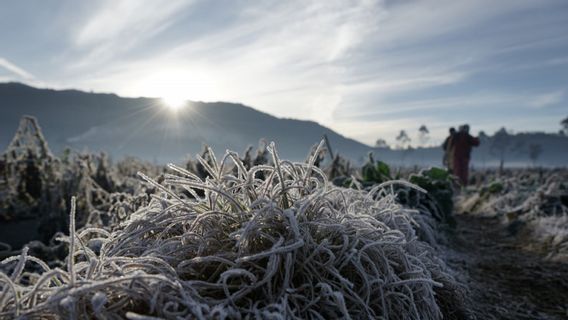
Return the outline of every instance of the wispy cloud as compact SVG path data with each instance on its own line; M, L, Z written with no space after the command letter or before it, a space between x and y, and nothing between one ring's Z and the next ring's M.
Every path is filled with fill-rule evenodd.
M440 128L432 128L432 134L445 134L444 125L458 121L456 113L470 110L467 115L480 123L492 123L495 113L511 112L515 106L519 114L535 116L543 110L559 112L555 106L565 99L565 92L556 91L567 81L566 36L561 26L568 24L568 6L565 1L504 0L496 2L491 0L389 1L376 0L348 1L343 0L240 1L171 0L167 1L103 0L81 5L82 9L62 33L69 36L60 65L43 64L52 74L52 79L63 86L114 92L129 96L158 96L181 92L191 99L241 102L278 116L306 119L318 121L349 136L363 137L368 144L374 141L373 136L394 136L399 127L417 127L427 120ZM555 74L539 78L545 72ZM475 114L470 109L485 110Z
M528 105L537 108L544 108L555 105L563 101L565 94L565 90L560 90L551 92L539 95L531 99L528 103Z
M104 62L136 46L166 30L176 19L176 17L183 13L183 9L191 4L192 0L173 0L165 1L151 0L147 1L125 0L107 0L100 3L94 13L89 14L86 21L73 35L73 43L76 50L88 52L75 66L85 67L97 63Z
M6 70L15 75L23 80L32 80L35 78L32 74L20 67L4 58L0 57L0 68L2 68Z
M442 72L438 74L429 74L424 76L416 75L411 77L409 76L398 76L384 77L378 74L375 79L350 84L346 84L343 86L352 93L361 92L370 92L388 94L392 94L407 91L416 90L424 88L454 84L460 82L466 77L465 73L455 72Z
M113 67L108 67L98 76L103 82L115 84L130 95L142 92L151 95L160 95L164 85L187 87L188 98L208 100L227 100L244 102L282 116L313 119L325 122L331 110L341 102L341 85L352 54L375 27L374 13L382 9L374 1L355 6L342 1L324 3L320 2L289 1L246 5L234 13L232 22L211 33L199 35L150 58L132 60ZM130 77L131 81L123 81Z
M434 112L448 112L444 110L451 109L454 113L458 113L462 109L475 109L488 106L492 107L496 105L514 105L518 107L520 102L527 101L525 96L516 95L476 93L474 94L461 95L430 99L418 99L400 102L379 102L380 109L376 110L369 110L361 112L349 112L346 110L338 115L340 121L352 121L356 119L359 121L373 121L376 119L383 119L387 117L391 118L401 114L407 114L412 113L414 118L422 118L426 113L431 114Z
M335 125L343 130L352 127L353 137L370 144L379 137L383 138L392 143L398 131L402 129L415 132L420 124L427 124L433 138L432 142L440 142L450 126L456 126L467 122L474 124L475 130L484 130L491 133L503 126L510 128L518 128L522 131L528 128L543 130L553 127L559 120L549 121L554 118L553 114L546 115L546 119L538 114L539 109L556 105L564 100L564 90L554 92L534 94L527 93L523 94L494 92L481 92L437 98L407 100L399 102L377 101L378 108L374 110L369 109L356 112L345 110L336 113L335 120Z

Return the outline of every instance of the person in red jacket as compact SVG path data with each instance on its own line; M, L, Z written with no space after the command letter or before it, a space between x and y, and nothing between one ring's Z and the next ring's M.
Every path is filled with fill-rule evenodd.
M468 176L469 164L471 156L471 151L474 146L479 146L480 143L479 138L471 136L469 133L469 125L465 124L465 125L460 126L459 130L452 139L451 154L453 161L452 166L453 172L459 179L463 186L466 186L468 182Z

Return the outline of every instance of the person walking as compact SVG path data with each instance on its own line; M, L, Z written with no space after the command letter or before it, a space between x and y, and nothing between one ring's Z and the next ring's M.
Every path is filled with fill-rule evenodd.
M450 173L453 172L452 163L451 162L452 154L451 156L452 150L453 136L455 135L456 131L457 130L453 127L452 126L449 130L449 135L445 140L442 145L443 151L444 151L443 158L443 165L447 167L447 168Z
M471 156L471 151L473 147L479 146L480 142L479 138L471 136L469 133L469 125L466 124L459 127L459 131L455 134L451 140L451 151L450 153L452 161L452 173L457 175L463 187L468 185L469 164Z

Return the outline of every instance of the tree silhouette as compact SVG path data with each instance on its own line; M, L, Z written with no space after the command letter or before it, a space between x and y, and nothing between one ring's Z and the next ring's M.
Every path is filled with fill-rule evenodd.
M514 140L512 135L503 127L495 133L491 139L492 141L490 148L490 152L495 155L496 153L499 158L500 162L499 168L499 172L502 173L506 159L508 154L513 153L519 153L523 147L523 141L518 141L513 145Z
M541 154L543 150L542 146L539 144L530 144L529 147L529 151L528 149L529 156L533 164L533 166L535 166L537 161Z
M511 137L504 127L495 133L492 139L492 144L490 148L492 153L498 152L500 163L499 168L501 173L504 166L505 159L505 155L511 141Z
M386 141L386 140L380 138L376 140L375 145L376 148L387 148L389 147L387 142Z
M428 142L429 138L429 132L428 128L424 125L421 125L418 130L419 132L419 140L421 145L424 146Z
M396 138L398 148L403 149L407 146L409 146L411 141L411 140L406 131L405 130L401 130Z
M564 132L564 134L568 134L568 117L564 118L560 123L562 125Z

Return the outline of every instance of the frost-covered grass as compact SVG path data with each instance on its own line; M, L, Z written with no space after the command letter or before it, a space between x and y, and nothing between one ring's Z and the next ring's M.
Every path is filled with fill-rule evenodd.
M308 163L293 163L280 159L272 144L269 148L274 165L260 165L247 169L235 153L229 152L219 162L210 150L208 161L201 159L200 163L210 176L205 180L180 167L169 166L174 174L166 174L162 183L140 175L160 192L150 202L112 230L91 227L75 230L75 205L71 211L70 237L63 237L71 249L64 267L52 268L42 261L28 255L25 248L20 255L3 260L0 275L0 317L43 317L118 319L122 318L141 319L148 315L172 319L308 318L317 319L345 318L360 319L439 319L460 308L461 291L428 245L418 239L415 232L416 224L409 212L397 204L388 182L368 192L332 187L322 171L313 165L314 158ZM236 165L237 171L227 170L229 165ZM262 171L264 179L257 178Z
M568 215L558 216L540 217L529 222L530 236L531 238L536 240L536 242L530 241L526 244L527 248L537 250L544 251L548 258L552 260L568 262Z
M566 202L568 198L568 171L559 169L545 170L518 170L510 172L504 177L489 179L493 182L464 195L458 203L458 211L473 215L498 218L515 233L521 231L521 240L526 248L544 253L549 259L556 260L568 261L568 225L567 221L568 209Z

